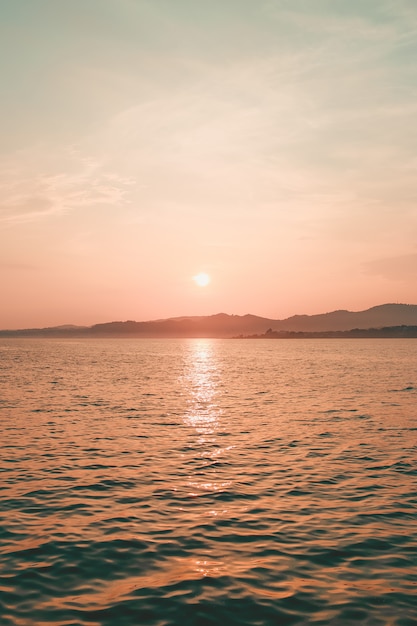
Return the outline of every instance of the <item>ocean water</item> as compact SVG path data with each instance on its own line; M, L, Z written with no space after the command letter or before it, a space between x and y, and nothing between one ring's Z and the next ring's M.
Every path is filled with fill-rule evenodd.
M10 339L0 341L0 622L3 626L86 625L91 626L351 624L408 626L417 622L417 340L48 340Z

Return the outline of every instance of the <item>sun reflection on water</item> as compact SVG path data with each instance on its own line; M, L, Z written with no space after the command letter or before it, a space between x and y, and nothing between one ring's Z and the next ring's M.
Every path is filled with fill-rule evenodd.
M188 409L185 415L185 421L201 435L213 435L217 432L222 412L216 401L218 390L220 374L216 360L214 347L211 340L196 340L189 344L189 351L186 369L183 379L183 383L186 388L188 398Z
M181 381L187 400L187 407L184 414L184 423L192 429L189 447L189 453L193 455L190 467L194 468L188 477L187 486L189 496L195 498L228 490L232 482L219 474L218 467L221 458L231 446L225 446L221 436L224 429L222 423L223 412L219 401L222 376L215 344L209 338L191 341L187 346L188 350L185 369ZM209 515L207 510L204 515Z

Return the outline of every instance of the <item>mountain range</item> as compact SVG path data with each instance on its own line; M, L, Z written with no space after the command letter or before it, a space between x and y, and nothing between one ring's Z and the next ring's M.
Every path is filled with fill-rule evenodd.
M132 321L115 321L86 327L69 325L55 327L0 331L0 337L134 337L233 337L284 331L297 332L320 333L334 331L348 331L354 329L375 329L398 326L417 326L417 305L407 304L384 304L357 312L339 310L327 313L314 315L296 315L282 320L266 318L249 314L241 316L221 313L208 316L188 316L140 322Z

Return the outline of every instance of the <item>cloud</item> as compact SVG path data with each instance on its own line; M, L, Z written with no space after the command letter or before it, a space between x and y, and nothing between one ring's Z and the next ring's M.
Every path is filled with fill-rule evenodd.
M61 215L75 210L107 205L119 208L128 204L128 190L135 182L113 171L107 172L100 161L83 155L72 146L65 149L51 149L50 154L46 148L34 147L21 152L4 160L0 182L0 220L3 224L16 225Z
M208 9L207 22L198 21L199 10L184 20L184 2L173 14L159 3L123 3L135 13L129 25L145 14L152 27L147 46L133 47L129 63L105 65L86 63L73 72L74 84L86 68L98 79L89 83L107 87L99 94L110 93L115 76L122 73L124 85L118 108L80 137L75 146L30 149L10 163L17 168L10 178L13 189L2 188L1 221L16 224L101 207L123 208L133 223L143 218L177 227L200 219L222 220L226 227L247 220L265 220L284 237L290 227L298 236L351 242L373 238L369 246L385 245L389 232L409 240L417 228L413 214L415 149L412 127L417 110L414 95L414 65L392 57L392 50L406 43L415 26L416 13L411 2L349 3L319 0L261 2L252 25L246 22L249 3L237 14ZM212 39L217 16L226 17L218 39ZM162 44L164 29L170 32L172 49ZM199 44L199 32L212 47ZM225 53L220 61L214 40ZM123 13L119 13L119 36L123 25Z

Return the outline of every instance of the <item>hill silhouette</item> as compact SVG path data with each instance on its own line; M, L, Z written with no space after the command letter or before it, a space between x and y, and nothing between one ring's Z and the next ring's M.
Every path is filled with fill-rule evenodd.
M85 327L68 325L38 329L4 330L0 332L0 336L19 337L29 336L34 337L131 337L230 337L242 335L264 335L268 330L276 332L286 331L293 332L321 333L335 331L349 331L355 329L379 329L384 327L417 326L417 305L399 304L383 304L363 311L355 312L341 310L315 315L297 315L281 320L276 320L248 314L243 316L221 313L208 316L188 316L140 322L132 321L116 321Z
M342 310L338 310L333 312L309 316L307 315L296 315L283 320L277 321L274 325L274 330L301 331L319 332L326 331L343 331L355 329L378 328L390 326L411 325L417 325L417 305L397 304L382 304L363 311L353 312Z

